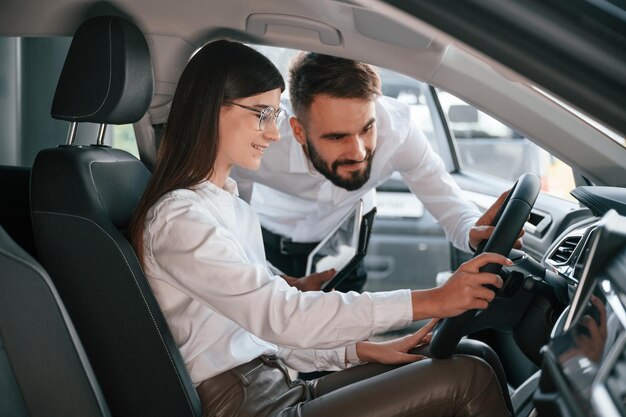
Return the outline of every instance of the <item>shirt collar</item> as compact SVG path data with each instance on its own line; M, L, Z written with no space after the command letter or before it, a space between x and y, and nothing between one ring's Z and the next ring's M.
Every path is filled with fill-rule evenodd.
M224 190L228 192L234 196L238 196L238 190L237 183L232 178L228 177L224 185Z
M195 189L206 189L216 195L219 196L226 192L232 196L238 196L238 190L236 182L232 178L228 177L226 180L223 188L218 187L217 185L208 180L203 181L196 186L190 188Z
M316 177L321 175L315 168L304 151L303 146L299 143L293 138L292 139L290 152L290 156L289 173L304 173Z

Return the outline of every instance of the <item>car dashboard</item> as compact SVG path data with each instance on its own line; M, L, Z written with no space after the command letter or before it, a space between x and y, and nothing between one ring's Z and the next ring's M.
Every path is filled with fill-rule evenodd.
M542 372L533 402L539 416L571 417L604 416L626 416L626 218L618 213L616 209L623 213L623 189L617 189L620 198L613 198L614 205L599 207L592 202L584 200L592 197L588 193L580 199L580 193L572 193L584 204L591 209L595 216L584 220L568 228L551 246L542 260L543 265L567 281L571 302L557 320L548 343L542 350ZM599 193L604 195L607 190L600 189Z

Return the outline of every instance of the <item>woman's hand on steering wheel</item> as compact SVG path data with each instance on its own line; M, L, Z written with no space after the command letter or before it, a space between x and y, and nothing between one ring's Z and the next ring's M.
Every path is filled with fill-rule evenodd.
M495 292L484 285L491 285L497 288L501 288L503 284L502 278L497 274L485 272L480 272L480 268L488 264L493 263L509 266L513 263L505 256L493 253L483 253L464 263L459 267L444 285L433 290L432 299L436 307L435 317L453 317L472 309L486 309L495 296Z

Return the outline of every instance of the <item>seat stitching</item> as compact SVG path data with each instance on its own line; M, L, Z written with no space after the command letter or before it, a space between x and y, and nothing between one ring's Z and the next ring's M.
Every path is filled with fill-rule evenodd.
M179 383L185 396L191 412L193 415L193 409L189 397L180 377L180 375L175 366L170 352L166 345L152 312L146 300L143 292L132 269L129 264L127 259L120 247L113 237L99 225L92 220L81 216L71 214L51 212L49 211L33 211L33 214L45 214L65 216L84 220L94 225L99 229L115 244L122 256L128 268L132 275L138 290L154 324L160 339L174 369Z

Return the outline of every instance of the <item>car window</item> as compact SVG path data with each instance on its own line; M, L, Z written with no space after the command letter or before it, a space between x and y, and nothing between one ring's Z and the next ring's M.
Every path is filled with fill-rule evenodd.
M451 94L440 90L436 90L440 104L447 121L450 133L454 138L462 169L474 171L515 182L523 173L535 173L542 181L542 191L561 198L575 201L569 192L575 185L572 169L567 165L520 134L492 117Z
M21 166L31 166L37 153L42 149L53 147L66 142L70 122L53 119L50 115L51 106L58 79L71 41L70 37L0 37L0 124L0 165ZM105 144L125 150L138 157L138 152L132 125L123 126L107 126ZM92 144L96 142L98 125L89 123L81 123L77 131L76 144Z
M126 151L130 153L139 159L139 155L138 148L134 131L132 123L125 125L117 125L113 126L112 133L110 139L112 148L118 148Z

